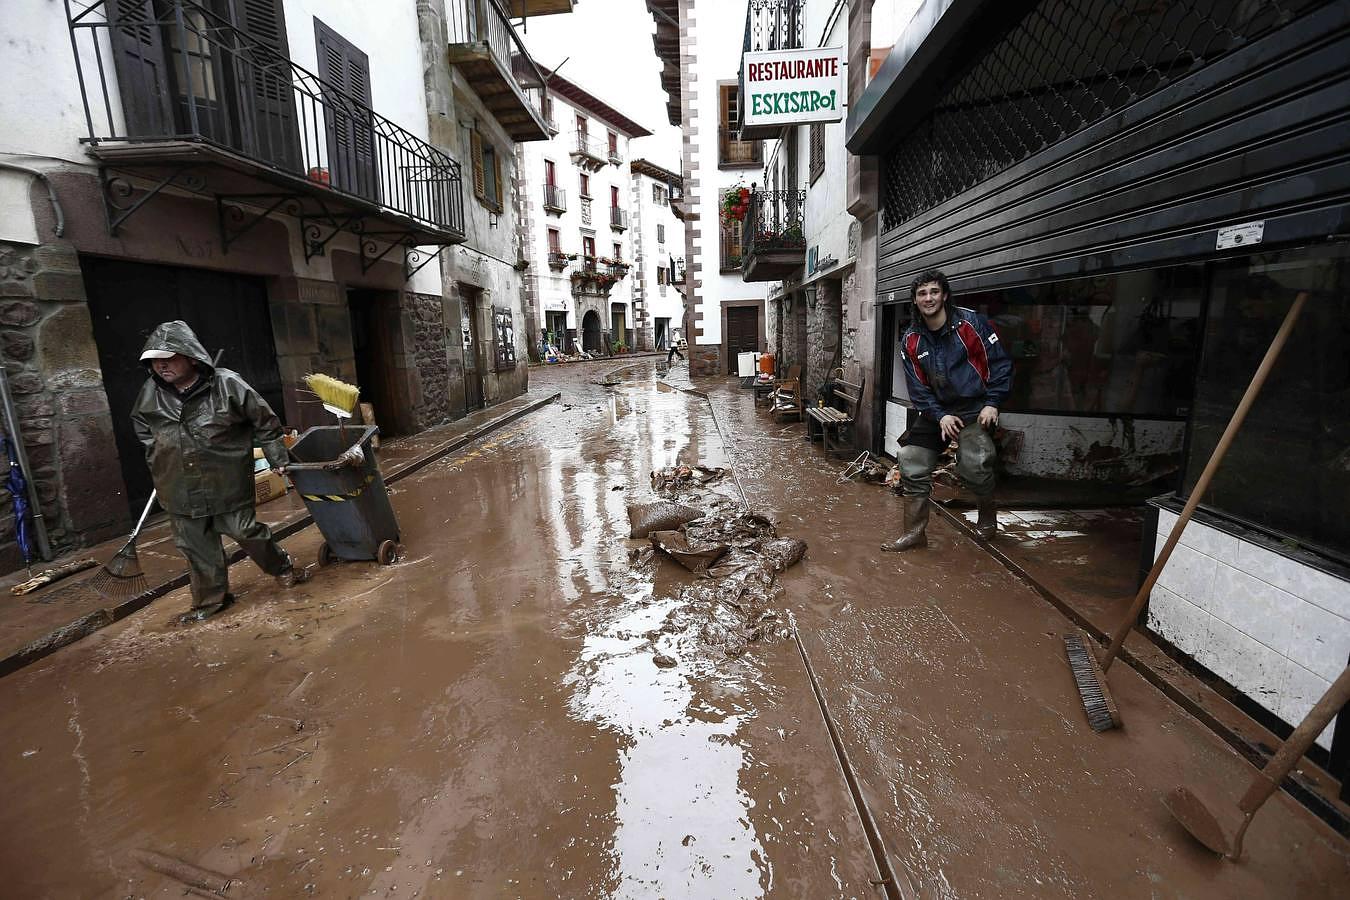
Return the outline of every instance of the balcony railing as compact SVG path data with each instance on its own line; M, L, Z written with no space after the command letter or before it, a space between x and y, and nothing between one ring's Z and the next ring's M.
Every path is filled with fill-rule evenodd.
M166 0L153 4L112 4L98 0L78 10L66 3L90 144L189 142L214 147L271 170L300 178L402 215L439 231L464 235L460 164L444 152L372 110L363 98L299 66L257 38L190 0Z
M518 140L546 140L548 126L540 110L546 105L547 91L544 78L519 36L500 0L446 0L451 63L463 68L471 83L480 81L490 89L479 91L489 109L508 132Z
M571 157L586 167L597 169L606 164L608 159L607 153L597 139L593 138L582 132L577 132L574 136L573 148L570 152Z
M611 164L618 165L622 162L622 158L619 152L616 148L609 148L607 152L607 159Z
M612 228L621 231L628 228L628 211L622 208L612 206L610 210L610 224Z
M738 77L738 96L743 103L746 96L744 73L744 54L751 52L797 49L803 48L803 34L806 15L805 0L749 0L743 43L743 51ZM778 127L760 126L747 133L742 122L730 123L733 129L741 132L741 140L760 139L773 136Z
M548 264L550 268L559 271L566 268L570 261L570 257L559 250L550 250L548 254Z
M543 187L544 196L543 205L546 210L560 213L565 212L567 208L566 195L565 190L555 185L545 184Z
M804 210L806 197L806 190L766 191L752 191L746 216L742 224L741 242L743 249L743 279L747 281L777 280L788 276L803 265L805 258Z
M763 143L756 140L740 140L738 131L723 127L719 129L719 165L723 167L741 167L757 168L763 165Z

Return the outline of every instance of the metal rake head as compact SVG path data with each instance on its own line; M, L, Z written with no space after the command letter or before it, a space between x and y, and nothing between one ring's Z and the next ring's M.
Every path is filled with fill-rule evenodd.
M138 558L134 540L127 543L88 583L103 597L110 600L125 600L145 592L148 588L148 582Z

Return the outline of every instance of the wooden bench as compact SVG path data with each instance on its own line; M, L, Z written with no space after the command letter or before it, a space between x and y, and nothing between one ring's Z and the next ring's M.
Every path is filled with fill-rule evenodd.
M840 406L822 406L807 409L807 439L813 439L813 430L819 432L825 452L834 454L851 453L852 448L841 443L841 435L845 428L851 428L856 421L866 375L860 374L856 383L844 380L842 370L835 369L834 374L834 397Z

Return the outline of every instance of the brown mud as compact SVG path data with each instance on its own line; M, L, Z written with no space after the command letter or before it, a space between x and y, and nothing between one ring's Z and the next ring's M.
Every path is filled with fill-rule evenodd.
M835 483L838 468L801 441L801 426L775 426L735 386L708 386L733 452L726 453L706 402L657 382L649 361L602 380L584 366L531 374L542 390L563 389L563 400L423 469L390 489L404 535L404 556L392 567L345 563L284 594L247 562L232 569L239 605L193 629L171 624L188 602L183 590L0 681L0 865L7 897L182 896L185 884L139 863L153 853L244 884L252 896L878 898L873 861L795 645L778 629L779 615L792 610L872 813L910 894L920 897L1130 897L1339 896L1350 879L1346 842L1281 794L1270 801L1248 833L1248 860L1234 866L1195 846L1161 804L1179 782L1217 784L1236 797L1250 770L1226 746L1123 665L1111 677L1128 725L1106 736L1089 731L1062 654L1063 616L943 521L933 521L930 550L897 558L875 549L899 524L899 501L877 486ZM629 538L628 504L655 500L650 475L681 464L734 465L738 475L678 496L704 508L739 503L736 480L781 536L806 540L808 552L739 609L700 593L716 585ZM312 528L285 542L292 554L312 559L320 538Z

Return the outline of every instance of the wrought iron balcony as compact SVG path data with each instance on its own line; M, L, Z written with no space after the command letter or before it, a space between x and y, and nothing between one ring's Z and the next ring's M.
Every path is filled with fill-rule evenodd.
M568 265L570 261L569 255L564 253L559 250L550 250L548 254L548 264L551 269L558 271L565 269Z
M489 111L513 139L522 142L548 140L551 136L540 109L547 94L543 77L521 40L499 0L446 0L449 34L449 61L461 71ZM536 92L539 99L533 102L526 92Z
M574 163L591 172L600 171L608 162L608 153L602 147L599 141L581 132L575 132L573 147L568 154Z
M628 229L628 211L622 208L612 206L610 212L610 222L611 228L621 231Z
M805 190L757 191L751 193L748 210L742 224L742 280L749 282L778 281L796 274L804 267L806 252L804 225Z
M555 185L545 184L543 187L544 196L543 205L544 209L551 212L560 213L565 212L567 208L566 193L564 189L560 188Z
M460 164L444 152L374 111L343 68L321 77L290 60L264 41L191 0L163 0L154 4L95 1L78 9L67 3L68 19L91 151L102 165L110 228L114 232L149 199L171 184L216 198L224 247L272 213L295 215L305 228L305 256L318 255L339 231L360 234L363 268L372 265L394 248L463 242L464 220Z
M719 128L719 168L760 168L763 164L763 144L757 140L741 140L738 131L728 128Z
M745 98L744 53L778 50L800 49L804 47L803 34L806 15L805 0L749 0L740 68L738 75L738 93L742 106ZM731 128L738 130L742 141L757 140L776 137L781 126L746 126L741 122L734 122Z

